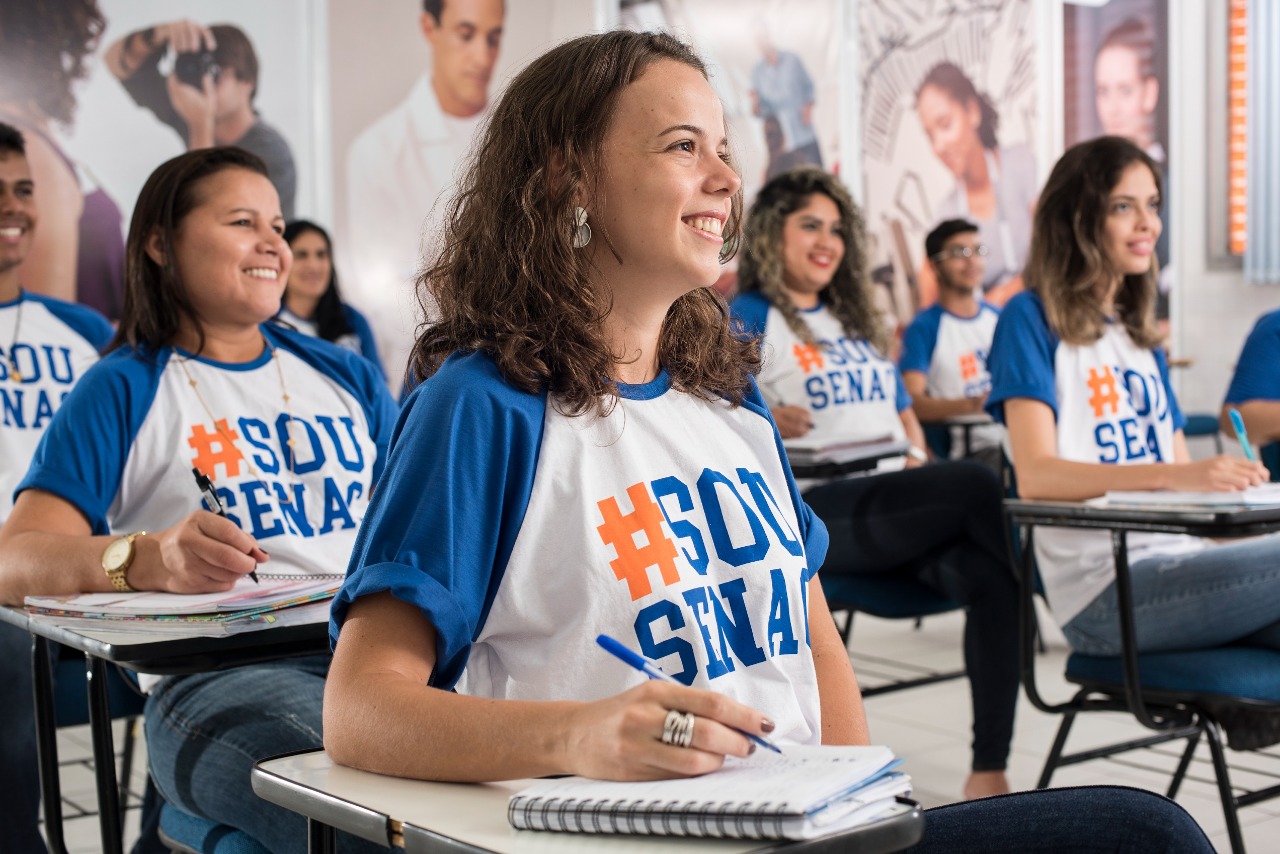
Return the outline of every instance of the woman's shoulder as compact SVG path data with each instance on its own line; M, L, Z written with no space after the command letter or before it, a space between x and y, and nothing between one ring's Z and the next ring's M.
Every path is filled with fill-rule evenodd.
M438 370L420 384L415 390L415 394L424 393L434 398L461 398L473 400L487 399L513 406L543 406L547 396L547 392L531 393L517 388L503 376L497 364L489 354L482 351L469 351L451 354L442 364Z
M767 297L757 291L738 293L730 303L730 313L742 323L746 331L758 335L764 334L771 304Z

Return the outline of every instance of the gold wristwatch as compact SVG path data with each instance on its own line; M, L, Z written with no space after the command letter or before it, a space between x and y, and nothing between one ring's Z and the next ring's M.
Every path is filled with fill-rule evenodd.
M114 539L105 549L102 556L102 566L105 573L115 590L121 592L134 592L133 588L127 583L126 574L136 555L136 549L134 542L138 537L146 535L144 530Z

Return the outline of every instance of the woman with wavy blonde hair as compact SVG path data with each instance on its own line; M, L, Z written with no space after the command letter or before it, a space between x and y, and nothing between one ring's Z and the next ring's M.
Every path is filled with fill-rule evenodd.
M747 217L739 276L740 295L731 306L748 331L759 337L765 361L757 382L785 440L817 447L887 437L912 441L911 455L884 462L871 476L803 480L803 499L826 525L831 538L824 574L895 573L916 578L969 608L964 647L975 708L973 769L963 789L967 799L1009 791L1005 773L1018 687L1016 639L1017 611L1016 587L1004 544L999 479L988 468L973 462L925 464L922 433L895 365L884 356L884 326L870 299L862 215L837 177L807 166L775 178L763 187Z

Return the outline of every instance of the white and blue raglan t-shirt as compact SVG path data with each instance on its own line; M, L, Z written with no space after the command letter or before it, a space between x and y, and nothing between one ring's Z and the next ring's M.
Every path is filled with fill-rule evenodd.
M1280 309L1266 314L1259 318L1246 340L1236 364L1236 368L1224 400L1224 404L1241 404L1251 400L1280 401Z
M673 390L666 372L647 384L618 386L620 398L608 417L565 415L552 397L513 390L487 354L454 354L409 397L398 422L388 463L356 545L348 577L332 608L331 640L336 645L351 602L385 590L420 609L437 632L437 660L431 684L476 696L528 700L596 700L640 685L644 677L596 646L602 632L655 660L680 682L723 693L772 717L782 740L817 744L821 736L818 689L809 642L807 584L825 558L827 531L801 500L783 460L777 433L755 388L740 408Z
M1121 465L1168 463L1174 461L1174 435L1186 423L1169 382L1167 361L1161 351L1138 348L1121 323L1110 323L1100 340L1088 345L1065 344L1051 331L1039 296L1028 292L1013 297L1000 316L989 361L993 384L986 409L1003 424L1005 401L1018 398L1038 400L1055 412L1058 456L1066 461ZM1114 561L1108 533L1044 527L1036 530L1036 554L1048 599L1058 620L1065 624L1114 581ZM1129 561L1202 549L1208 541L1186 536L1159 534L1131 534L1128 539Z
M948 311L936 303L918 314L905 331L899 363L900 372L917 371L926 376L926 391L930 397L947 400L981 397L989 392L991 383L987 360L1000 310L986 302L980 302L978 313L972 317L962 317ZM1003 430L997 425L972 428L969 444L974 451L1000 446ZM964 441L962 428L952 427L951 458L956 459L963 455Z
M331 344L266 324L262 332L280 357L278 368L270 347L249 363L224 364L166 347L147 355L126 347L111 352L89 371L54 418L19 489L36 488L55 494L79 508L96 534L162 531L204 506L191 469L195 466L212 478L228 517L258 541L271 557L263 572L342 573L381 469L396 410L383 382L369 362ZM281 374L289 400L283 401Z
M24 292L15 300L0 304L0 425L0 522L6 520L12 509L14 489L22 479L42 437L55 414L83 374L97 361L99 351L108 344L114 332L106 319L89 307Z
M808 325L817 343L808 344L788 326L782 313L759 292L741 294L731 303L732 314L742 322L746 333L760 337L763 365L757 380L767 406L805 406L811 411L813 427L803 439L819 446L890 436L900 441L907 437L899 414L912 404L895 365L864 339L848 337L839 320L822 304L811 310L800 310L800 315ZM901 458L881 462L880 470L903 467Z

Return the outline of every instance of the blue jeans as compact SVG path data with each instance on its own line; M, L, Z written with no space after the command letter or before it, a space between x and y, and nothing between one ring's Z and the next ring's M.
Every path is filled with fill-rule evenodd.
M251 789L251 771L255 763L274 755L322 748L321 725L322 696L330 658L327 654L268 662L224 671L168 678L158 685L146 703L145 724L151 771L162 797L180 810L242 830L273 852L305 852L307 843L305 817L260 798ZM342 851L387 851L383 847L340 833L339 845Z
M930 809L925 814L925 837L909 854L943 854L947 852L1045 852L1155 854L1214 852L1212 845L1194 820L1178 804L1154 793L1123 787L1093 787L1050 789L999 796Z
M3 831L5 849L21 852L44 852L46 847L38 826L40 798L34 712L34 695L31 662L32 639L28 632L6 624L0 624L0 682L8 699L0 707L0 793L0 827Z
M1194 553L1152 557L1130 564L1138 650L1144 652L1202 649L1235 642L1280 650L1280 537L1270 536L1222 544ZM1074 650L1088 655L1113 656L1121 654L1117 595L1114 582L1064 626L1064 633Z

